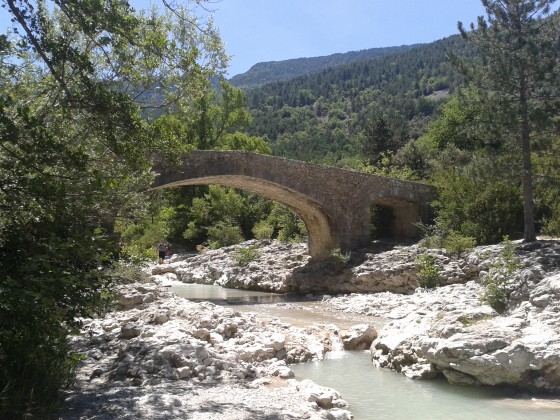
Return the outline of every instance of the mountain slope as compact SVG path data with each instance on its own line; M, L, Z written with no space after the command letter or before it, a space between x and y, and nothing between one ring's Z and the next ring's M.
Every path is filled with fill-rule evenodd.
M400 52L329 68L285 81L279 81L248 89L245 97L254 121L250 134L266 138L271 145L274 154L297 159L334 164L353 158L362 153L364 145L369 142L374 150L396 150L405 143L424 134L429 123L435 118L443 101L463 81L450 62L448 53L453 52L461 56L471 56L477 54L472 48L467 46L460 36L452 36L432 43L420 45ZM381 124L387 126L386 145L378 144L376 129Z
M325 56L306 58L299 58L280 61L275 61L258 63L251 67L247 72L232 77L229 81L232 85L246 89L272 82L289 80L294 78L319 72L323 70L362 61L381 57L392 54L403 52L421 45L421 44L412 45L369 49L344 53L339 53Z

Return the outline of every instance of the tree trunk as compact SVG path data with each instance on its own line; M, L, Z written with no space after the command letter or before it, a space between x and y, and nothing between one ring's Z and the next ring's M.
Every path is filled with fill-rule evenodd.
M534 208L533 191L532 174L531 151L529 122L527 98L527 90L526 79L522 77L520 85L520 111L521 139L523 166L522 182L523 188L524 222L524 242L531 242L536 240L536 236L534 218Z

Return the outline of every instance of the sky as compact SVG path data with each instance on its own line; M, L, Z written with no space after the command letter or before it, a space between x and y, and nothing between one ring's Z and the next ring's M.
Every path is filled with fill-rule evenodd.
M243 73L259 62L276 61L304 57L314 57L380 47L427 43L458 33L457 22L462 21L467 28L480 15L484 15L484 9L480 0L210 0L205 7L213 11L215 24L219 29L227 54L231 56L228 77ZM158 4L158 0L130 0L135 9L149 8L150 3ZM0 32L4 32L9 24L4 10L0 8Z
M216 10L214 18L226 47L226 52L231 56L229 76L243 73L256 63L304 57L314 57L380 47L427 43L458 33L457 22L462 21L467 27L485 12L480 0L222 0L211 6Z

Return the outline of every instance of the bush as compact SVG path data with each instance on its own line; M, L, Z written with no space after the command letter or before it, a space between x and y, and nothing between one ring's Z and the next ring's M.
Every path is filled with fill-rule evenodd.
M168 238L169 234L169 229L168 227L169 221L173 214L173 210L169 208L162 208L154 218L145 218L135 223L120 221L114 229L121 234L121 238L127 245L125 252L126 255L132 258L141 257L139 258L150 257L145 252L153 248L163 238Z
M438 268L436 263L437 261L435 257L426 253L422 253L416 261L418 271L419 283L420 286L426 288L431 288L436 287L439 283L440 276Z
M350 252L346 253L343 253L340 248L335 248L337 249L332 250L330 254L331 261L332 261L338 266L343 266L347 265L351 257L351 253Z
M272 238L272 237L274 233L274 226L266 221L260 221L256 223L252 229L252 232L255 238L259 240L268 239Z
M449 252L455 254L459 254L464 251L472 248L476 246L476 239L472 237L462 235L462 234L452 230L448 231L437 223L430 226L421 223L417 225L421 232L423 237L420 243L420 245L426 248L446 249Z
M420 223L417 226L421 232L422 238L420 242L420 246L431 249L439 249L444 248L444 241L447 234L441 228L437 223L434 225L427 225Z
M120 259L132 265L140 265L149 261L156 261L158 256L156 249L153 244L149 245L148 244L140 245L133 241L132 243L126 244L123 248L120 253ZM150 246L147 248L145 247Z
M59 407L60 391L70 385L74 379L79 356L75 355L69 357L69 348L67 342L65 329L46 319L33 325L19 326L17 333L3 339L3 348L0 354L0 412L3 418L51 418Z
M498 312L501 313L506 309L509 296L509 291L507 287L507 282L514 272L522 267L521 263L515 256L515 246L506 235L504 238L505 246L496 262L491 268L488 273L483 279L485 290L481 300L489 305Z
M283 206L279 205L275 205L272 210L268 218L268 222L273 225L278 232L277 237L278 240L286 242L303 242L308 234L304 223L294 212Z
M150 282L150 276L142 270L138 263L133 263L121 260L116 262L109 272L110 277L111 276L115 283L121 284L134 283L146 283ZM155 258L150 260L154 261Z
M246 266L253 261L257 260L261 255L258 249L258 245L254 245L246 248L240 248L236 249L234 255L234 259L239 266Z
M476 247L476 242L475 238L468 236L464 236L452 230L443 240L443 247L448 251L454 254L459 254L466 250Z
M208 229L208 237L212 248L218 248L237 244L242 242L245 240L242 234L240 227L236 225L232 225L222 221L213 226Z
M77 230L72 234L63 230L73 228L80 219L77 215L74 219L66 218L64 223L27 223L27 229L9 232L5 228L3 234L11 233L5 246L0 248L3 263L0 268L0 418L49 418L61 391L72 383L77 359L70 354L66 336L75 328L80 326L79 319L101 310L107 302L106 292L112 288L111 279L104 268L112 265L111 257L116 248L112 239L98 230ZM63 236L57 237L53 232L56 226Z
M523 231L523 209L520 190L519 186L500 181L491 182L482 180L478 180L463 176L451 171L447 171L438 176L439 198L434 204L437 212L436 223L441 231L445 233L453 231L463 236L474 238L478 244L498 243L504 235L510 235Z

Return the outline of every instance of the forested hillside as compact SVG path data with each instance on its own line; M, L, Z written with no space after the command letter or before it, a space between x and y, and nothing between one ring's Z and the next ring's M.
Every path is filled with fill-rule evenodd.
M450 52L463 56L474 56L474 49L467 46L459 36L453 36L433 43L414 47L400 52L323 70L317 73L286 81L270 83L247 91L247 103L254 120L250 134L264 137L269 141L275 154L298 159L336 164L342 159L354 156L360 152L360 139L365 140L372 135L375 126L381 118L391 134L387 144L379 145L378 149L395 150L412 138L417 138L425 132L428 124L434 117L442 102L461 82L461 77L451 64L449 57Z
M287 60L257 63L253 66L245 73L233 76L229 81L232 85L246 89L273 82L289 80L301 76L316 73L329 68L380 57L405 51L420 45L408 45L406 46L400 46L381 48L374 48L358 51L353 51L345 53L338 53L327 56L291 59Z

